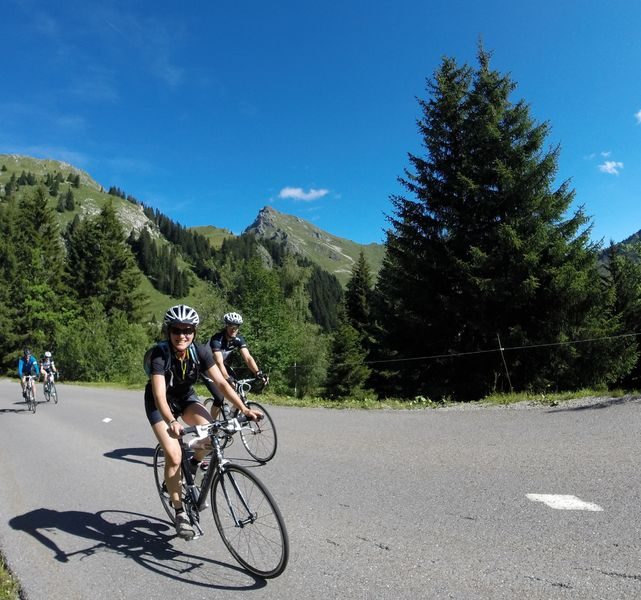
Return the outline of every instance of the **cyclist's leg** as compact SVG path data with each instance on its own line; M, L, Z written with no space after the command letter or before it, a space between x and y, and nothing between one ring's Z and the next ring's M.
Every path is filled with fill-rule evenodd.
M182 418L185 423L189 425L202 425L211 422L212 418L208 411L194 393L186 402L183 409ZM194 452L194 457L196 461L201 461L209 451L206 449L199 449Z
M165 484L169 493L171 502L174 508L180 508L182 505L180 479L181 474L180 469L182 454L179 441L170 437L167 430L167 424L161 420L152 425L152 430L163 450L165 461Z

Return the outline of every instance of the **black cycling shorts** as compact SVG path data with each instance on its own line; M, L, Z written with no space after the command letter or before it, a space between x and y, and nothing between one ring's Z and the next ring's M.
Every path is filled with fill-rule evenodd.
M195 403L200 403L200 400L194 390L192 389L189 395L181 399L167 398L170 409L175 418L177 418L182 415L188 406ZM156 406L153 394L150 389L146 389L144 401L145 403L145 411L149 421L152 426L164 420L160 412Z

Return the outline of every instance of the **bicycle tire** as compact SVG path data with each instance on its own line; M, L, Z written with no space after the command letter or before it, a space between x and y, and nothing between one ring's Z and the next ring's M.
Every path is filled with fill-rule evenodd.
M58 404L58 400L57 389L55 383L51 383L50 392L50 398L53 398L54 402L54 404Z
M264 416L260 421L249 421L243 424L240 434L242 442L250 456L256 460L263 463L267 462L273 458L276 452L277 446L277 435L275 426L273 421L267 410L260 404L249 400L246 404L248 408L262 412Z
M28 393L29 409L34 415L37 409L37 405L34 391L32 387L28 388Z
M165 461L164 452L159 443L156 447L154 454L153 465L154 477L158 493L163 506L172 523L175 523L175 511L172 506L169 494L164 483L165 477L164 473L165 469Z
M45 384L44 386L43 393L44 397L47 402L49 402L51 398L51 394L50 383L49 385Z
M238 465L228 464L215 476L211 489L211 505L216 526L223 542L233 557L251 573L264 578L272 578L281 574L286 567L289 556L289 539L283 518L275 501L265 486L251 471ZM242 516L242 524L237 524L234 514Z

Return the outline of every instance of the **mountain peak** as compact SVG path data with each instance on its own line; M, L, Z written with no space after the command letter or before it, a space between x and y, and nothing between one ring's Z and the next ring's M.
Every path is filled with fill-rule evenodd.
M302 218L282 213L269 206L265 206L259 211L255 220L244 232L253 234L258 238L283 243L287 251L303 256L336 276L344 286L349 279L354 265L361 251L363 251L373 272L377 273L380 268L385 248L379 244L363 245L328 233Z

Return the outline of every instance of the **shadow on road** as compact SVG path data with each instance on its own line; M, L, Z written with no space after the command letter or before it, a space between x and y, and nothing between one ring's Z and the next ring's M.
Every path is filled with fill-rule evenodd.
M154 466L153 465L154 448L141 447L137 448L120 448L104 453L104 456L108 458L112 458L136 464L141 464L150 467ZM141 460L135 457L147 458L151 460Z
M8 408L0 409L0 414L17 414L25 412L27 413L31 413L27 403L23 399L15 402L14 401L14 405L20 405L22 408ZM42 403L39 400L37 403L38 404Z
M636 404L641 403L641 396L628 395L616 398L595 398L593 402L576 406L561 406L545 411L549 413L566 412L576 412L581 411L603 409L628 404Z
M56 560L67 564L71 559L88 557L104 552L115 552L128 559L132 559L142 566L166 577L193 585L215 589L240 590L260 589L266 585L266 580L251 575L235 565L213 560L204 556L179 551L172 546L172 540L176 539L173 527L167 522L143 514L106 509L95 514L81 511L63 511L41 508L13 518L8 524L16 530L24 531L51 550ZM62 533L95 542L83 549L66 552L55 540L64 540ZM237 581L230 581L229 569L238 574ZM188 543L197 546L198 540ZM70 546L76 541L71 539Z

